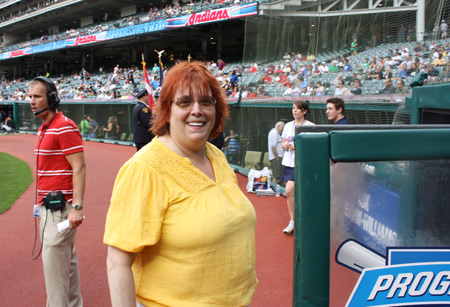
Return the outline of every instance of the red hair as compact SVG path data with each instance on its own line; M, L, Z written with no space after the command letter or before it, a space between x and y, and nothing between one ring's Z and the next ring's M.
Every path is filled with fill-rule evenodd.
M171 107L177 91L187 87L189 88L189 95L193 95L195 91L202 93L208 92L210 90L216 101L215 107L216 113L215 124L210 134L211 139L215 137L223 130L225 119L229 119L229 114L228 105L220 85L217 80L208 70L203 63L194 61L196 62L181 62L174 66L167 74L164 79L164 83L161 90L159 102L155 105L154 116L151 130L154 135L158 136L162 136L170 133L170 123Z

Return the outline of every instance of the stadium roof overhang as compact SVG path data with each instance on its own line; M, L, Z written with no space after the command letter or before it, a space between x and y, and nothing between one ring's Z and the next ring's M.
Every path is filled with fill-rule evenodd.
M307 1L289 0L284 0L266 4L261 4L259 13L262 15L292 17L327 17L349 15L357 15L383 13L413 11L417 11L418 7L417 2L422 0L411 1L399 0L392 0L388 1L380 0L326 0L322 1L312 0Z

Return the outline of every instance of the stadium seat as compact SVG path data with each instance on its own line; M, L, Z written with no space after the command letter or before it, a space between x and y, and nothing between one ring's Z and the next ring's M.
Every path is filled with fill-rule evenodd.
M262 152L256 151L246 151L245 157L244 160L244 168L248 169L252 168L253 169L257 169L257 171L260 167L261 158Z

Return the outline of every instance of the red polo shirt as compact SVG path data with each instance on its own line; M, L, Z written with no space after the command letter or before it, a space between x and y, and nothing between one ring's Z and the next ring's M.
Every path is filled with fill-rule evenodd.
M71 120L64 116L62 112L58 112L48 123L41 126L38 131L38 138L35 149L35 153L37 157L37 175L38 203L41 204L43 197L52 191L60 191L64 194L67 201L72 201L73 193L73 186L72 182L73 170L64 156L83 151L82 137L75 123Z

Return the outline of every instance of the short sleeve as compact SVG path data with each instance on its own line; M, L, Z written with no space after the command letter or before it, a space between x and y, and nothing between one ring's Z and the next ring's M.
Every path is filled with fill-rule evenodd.
M80 132L72 126L68 126L61 129L62 134L58 135L58 139L59 145L62 151L63 155L68 155L79 152L82 152L83 150L82 138Z
M144 162L135 159L127 161L120 170L117 176L112 193L111 202L106 221L104 239L104 243L129 252L140 252L145 246L154 245L159 241L164 216L167 209L170 192L170 187L165 184L156 171Z
M273 129L270 133L269 131L269 143L270 147L276 147L277 143L277 134L273 133ZM270 148L269 149L270 151Z

